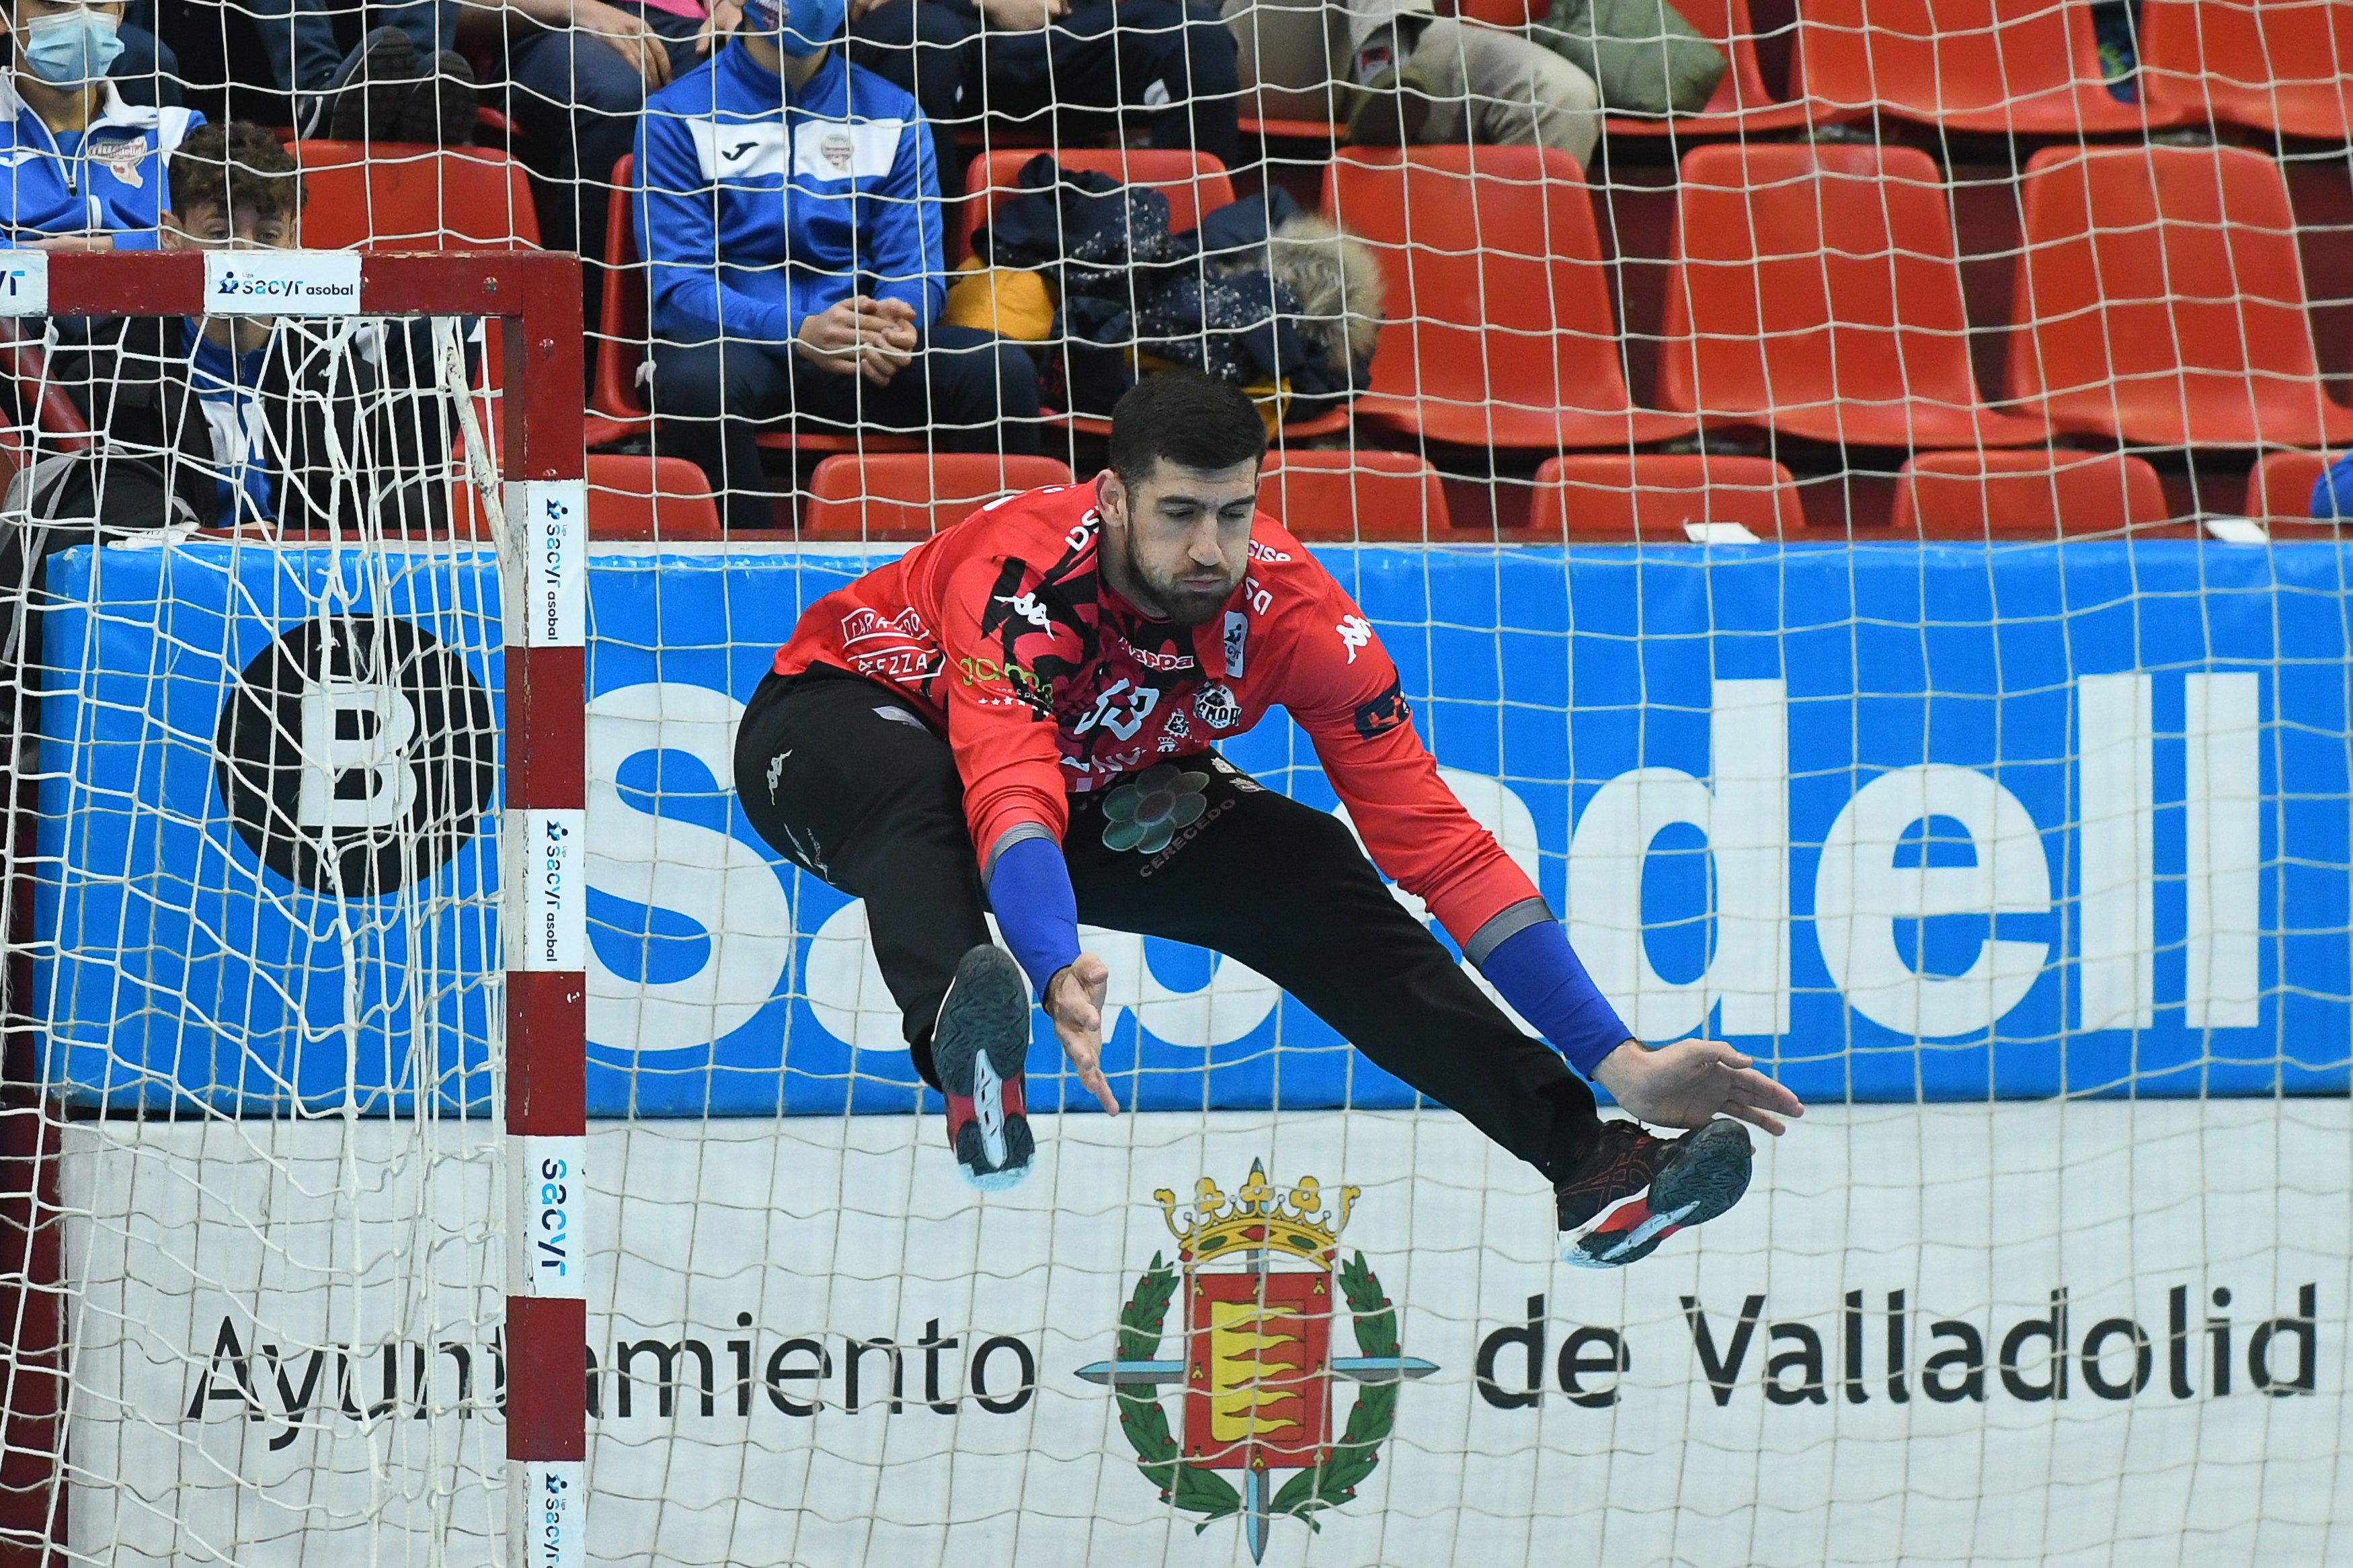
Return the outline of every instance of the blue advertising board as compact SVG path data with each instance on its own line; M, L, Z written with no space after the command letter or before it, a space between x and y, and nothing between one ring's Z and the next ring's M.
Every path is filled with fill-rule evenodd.
M1737 1041L1810 1100L2345 1092L2353 1052L2353 747L2345 552L2333 545L2230 546L2167 540L2043 547L1342 548L1319 552L1379 628L1447 779L1530 870L1631 1026L1653 1040L1701 1030ZM54 693L43 705L41 987L52 1082L90 1103L398 1110L427 1082L446 1104L479 1104L495 984L495 718L499 676L491 564L408 562L365 577L349 557L200 545L60 558L47 638ZM688 1116L898 1111L919 1099L855 904L769 853L730 794L732 723L800 609L881 556L740 551L599 554L590 571L590 1115ZM1124 1103L1153 1109L1411 1105L1412 1095L1257 977L1173 942L1098 937L1116 973L1107 1064ZM1312 805L1335 805L1302 735L1278 717L1225 748L1232 762ZM1030 1096L1082 1107L1040 1027Z

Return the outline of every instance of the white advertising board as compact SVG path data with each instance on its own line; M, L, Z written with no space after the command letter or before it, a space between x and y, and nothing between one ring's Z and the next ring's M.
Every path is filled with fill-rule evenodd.
M2344 1100L1826 1109L1760 1156L1757 1188L1734 1214L1616 1273L1556 1263L1544 1184L1444 1113L1043 1117L1039 1169L1022 1189L981 1199L956 1182L935 1120L894 1117L602 1125L589 1138L589 1338L596 1372L588 1546L599 1564L1325 1564L2353 1563L2345 1352L2353 1259L2353 1121ZM77 1348L70 1533L115 1562L487 1562L502 1504L474 1479L499 1468L495 1154L453 1159L466 1130L446 1123L431 1161L410 1127L337 1122L73 1125L65 1166ZM1264 1472L1166 1466L1173 1501L1137 1461L1209 1442L1254 1398ZM1272 1286L1237 1328L1233 1264L1179 1268L1177 1227L1228 1257L1258 1220ZM1308 1522L1297 1510L1316 1450L1378 1461ZM1269 1306L1329 1289L1321 1328ZM1270 1183L1264 1215L1239 1210L1254 1162ZM443 1559L421 1537L437 1517L452 1532ZM1341 1267L1321 1274L1319 1215Z

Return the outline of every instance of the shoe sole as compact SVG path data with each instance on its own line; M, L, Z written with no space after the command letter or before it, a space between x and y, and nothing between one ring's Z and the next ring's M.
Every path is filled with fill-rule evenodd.
M1620 1268L1643 1259L1673 1232L1719 1217L1744 1196L1753 1174L1753 1145L1745 1127L1736 1121L1719 1119L1679 1142L1672 1160L1646 1192L1623 1200L1596 1217L1563 1247L1563 1261L1587 1268ZM1622 1232L1609 1229L1610 1223L1624 1216L1634 1219ZM1588 1244L1609 1238L1604 1250L1593 1251ZM1640 1206L1640 1216L1628 1215L1629 1205Z
M1001 1105L1001 1084L1022 1074L1029 1044L1029 995L1027 977L1010 955L992 945L973 948L961 962L941 1009L933 1041L934 1065L947 1093L974 1100L982 1120L960 1129L955 1150L959 1170L968 1183L982 1191L1004 1190L1026 1178L1034 1154L1034 1141L1024 1114L1016 1112L999 1118L995 1150L986 1126L992 1108Z

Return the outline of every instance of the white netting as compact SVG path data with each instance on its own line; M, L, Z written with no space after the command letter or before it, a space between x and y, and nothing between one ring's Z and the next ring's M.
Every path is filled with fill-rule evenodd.
M501 1002L496 868L501 576L483 517L497 478L470 384L463 320L133 318L57 321L9 445L23 466L5 516L14 835L9 881L11 1216L8 1260L8 1540L89 1562L489 1561L505 1534L505 1205L495 1089ZM237 361L214 380L206 331Z
M1579 46L1584 5L1164 4L997 6L853 5L866 110L804 103L792 129L643 98L695 69L696 7L459 8L159 8L180 68L148 84L206 112L296 121L314 246L546 245L584 254L594 579L589 661L592 1562L636 1564L1435 1563L2228 1564L2348 1561L2347 1486L2353 745L2344 554L2313 487L2353 439L2347 3L1675 0L1722 69L1663 36ZM1446 779L1529 870L1638 1034L1729 1037L1816 1104L1735 1213L1620 1277L1559 1268L1539 1180L1378 1073L1261 977L1175 944L1104 932L1121 1121L1096 1119L1037 1046L1041 1167L1019 1193L976 1202L957 1182L852 901L770 853L734 799L735 721L804 607L999 492L1091 476L1137 349L1250 384L1278 426L1262 504L1322 552L1387 642ZM76 726L25 763L14 951L81 964L64 1000L11 967L11 1176L10 1539L248 1562L477 1559L500 1533L495 1166L480 1067L425 1047L491 1001L490 863L454 858L321 927L278 884L183 939L250 868L213 754L257 625L328 618L354 649L418 624L493 693L495 586L471 557L330 520L324 541L109 548L103 605L47 663ZM1361 1187L1324 1298L1318 1398L1286 1407L1355 1468L1194 1468L1183 1446L1235 1413L1179 1393L1234 1344L1192 1336L1177 1238L1199 1179L1231 1195L1258 1163L1275 1189ZM1021 346L961 342L957 389L906 397L794 352L786 280L814 299L898 293ZM389 426L318 448L328 512L396 510L450 476L409 443L451 399L438 367ZM384 23L465 59L475 89L364 91L340 126L319 76ZM1280 720L1224 750L1271 788L1335 804L1304 738ZM268 1081L240 1054L260 1016L363 984ZM202 823L214 858L174 882L124 868ZM327 667L364 746L394 711ZM1362 51L1400 17L1404 96ZM58 1469L58 1368L72 1357L76 1442ZM310 326L289 342L341 363L353 328ZM54 353L16 380L73 391L76 362ZM744 326L725 352L691 357L709 316ZM332 45L303 57L291 17L325 19ZM100 909L62 936L40 910Z

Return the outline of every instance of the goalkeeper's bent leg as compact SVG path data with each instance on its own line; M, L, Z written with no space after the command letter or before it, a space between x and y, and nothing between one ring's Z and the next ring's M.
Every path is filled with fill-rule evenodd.
M765 677L739 723L734 752L735 787L752 824L776 851L841 891L863 900L876 962L902 1015L902 1028L919 1073L937 1089L930 1037L958 964L972 948L990 942L976 858L964 815L962 784L948 744L887 688L861 678L813 671L797 677Z
M1201 778L1202 812L1171 832L1134 838L1134 819L1116 825L1103 814L1113 789L1073 797L1064 847L1082 921L1208 946L1249 965L1308 1006L1377 1064L1456 1112L1556 1183L1570 1176L1598 1143L1600 1126L1593 1095L1556 1050L1516 1027L1463 972L1454 956L1402 909L1347 830L1334 816L1268 790L1213 755L1198 755L1172 765ZM1104 843L1107 824L1130 829L1113 837L1135 847L1115 849Z

